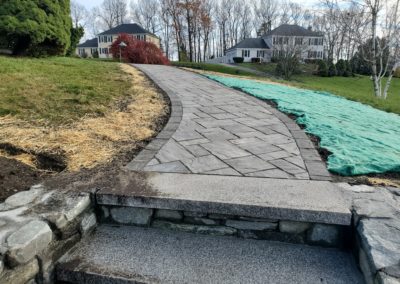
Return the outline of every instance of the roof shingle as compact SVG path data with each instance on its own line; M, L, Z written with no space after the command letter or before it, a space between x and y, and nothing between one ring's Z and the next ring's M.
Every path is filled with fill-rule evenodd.
M269 47L265 41L261 38L248 38L243 40L228 50L232 49L241 48L254 48L265 49L269 49Z
M113 35L122 33L133 34L153 34L142 27L139 25L135 23L132 24L122 24L111 29L103 32L98 35Z
M262 36L264 37L272 35L287 36L322 36L324 35L320 32L313 31L309 29L304 28L300 26L296 25L294 25L284 24L280 26Z
M87 40L83 43L76 46L82 48L84 47L91 48L97 48L98 46L98 39L96 38L91 39Z

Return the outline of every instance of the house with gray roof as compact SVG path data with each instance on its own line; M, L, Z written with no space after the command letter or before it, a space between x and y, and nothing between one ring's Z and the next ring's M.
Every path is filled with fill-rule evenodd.
M93 38L93 39L86 40L86 41L78 45L77 44L76 55L77 55L81 57L87 57L92 58L98 51L98 40L97 38Z
M134 39L141 40L154 43L158 47L160 47L160 39L154 34L146 30L142 27L135 23L130 24L122 24L113 28L98 34L96 38L90 39L83 43L78 45L76 50L76 54L81 57L93 57L97 53L100 58L111 58L110 48L113 42L117 39L119 35L123 33L131 35Z
M245 62L251 62L253 58L258 58L262 62L270 62L272 57L278 57L288 50L289 47L295 47L299 52L301 60L312 59L323 59L324 55L324 36L322 32L312 31L310 27L307 29L297 25L292 25L284 24L272 30L257 38L251 38L245 39L240 42L226 51L226 54L223 60L226 63L233 63L233 57L242 57Z

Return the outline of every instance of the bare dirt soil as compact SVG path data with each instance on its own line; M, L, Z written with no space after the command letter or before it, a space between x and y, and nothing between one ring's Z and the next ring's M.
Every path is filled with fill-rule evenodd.
M17 192L27 190L32 184L36 184L51 176L51 172L46 172L36 169L16 160L0 157L0 201Z

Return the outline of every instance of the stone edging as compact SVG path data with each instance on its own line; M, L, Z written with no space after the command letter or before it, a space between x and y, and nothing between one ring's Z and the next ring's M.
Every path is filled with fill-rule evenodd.
M92 199L90 193L65 192L56 190L48 191L43 185L35 185L28 191L20 192L7 198L5 202L0 204L0 283L54 283L54 268L56 263L63 255L96 227L97 220Z
M178 96L171 90L164 86L160 86L163 84L154 76L146 72L139 66L133 65L134 67L138 69L144 74L165 93L168 97L170 101L171 109L171 114L169 119L166 125L162 130L127 166L126 164L126 168L133 171L139 171L143 169L155 156L159 151L167 142L171 138L178 128L182 120L183 113L183 109L182 104Z
M300 154L305 164L311 180L316 180L331 181L332 177L327 169L325 164L314 145L307 135L304 130L300 128L298 124L286 114L271 106L264 100L256 97L243 91L240 91L229 87L217 81L211 80L217 83L221 86L232 91L234 91L242 95L244 94L248 96L251 100L258 103L262 102L267 105L267 109L275 115L288 129L295 141L300 151ZM210 79L203 75L193 72L195 74L204 78Z
M272 107L271 107L270 111L279 119L285 124L295 141L300 151L300 154L306 166L308 172L312 180L320 180L331 181L332 179L331 175L327 169L325 164L314 145L307 135L303 129L301 129L297 123L287 115Z

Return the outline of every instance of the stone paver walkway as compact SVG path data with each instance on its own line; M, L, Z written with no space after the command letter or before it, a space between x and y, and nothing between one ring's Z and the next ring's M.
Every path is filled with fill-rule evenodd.
M171 100L172 106L172 116L167 126L128 167L135 170L166 172L261 177L297 179L329 179L329 174L310 140L300 128L289 118L267 104L253 97L223 86L199 75L173 67L150 65L136 65L146 74L162 89L167 93Z

